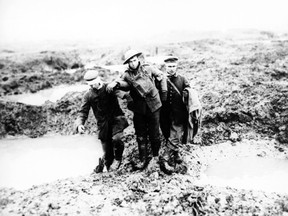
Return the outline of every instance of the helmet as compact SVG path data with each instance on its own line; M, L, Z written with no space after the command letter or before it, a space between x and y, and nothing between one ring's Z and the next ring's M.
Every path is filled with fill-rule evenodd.
M96 80L97 76L98 78L99 72L96 70L89 70L85 73L84 78L85 82L86 81L88 85L92 85L95 84Z
M137 56L137 57L141 55L142 55L142 53L135 50L129 50L125 53L124 57L125 59L123 63L123 64L127 64L128 62L132 57Z

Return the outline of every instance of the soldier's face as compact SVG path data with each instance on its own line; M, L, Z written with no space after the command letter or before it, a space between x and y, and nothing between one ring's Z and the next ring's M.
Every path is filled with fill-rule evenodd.
M128 62L130 68L135 69L137 68L139 64L139 60L137 56L135 56L131 58Z
M103 81L101 77L99 75L95 80L94 79L92 84L90 84L91 89L92 88L98 89L101 88L104 82Z
M170 63L165 63L166 67L166 71L169 77L170 76L171 76L175 74L177 69L177 63L168 62Z

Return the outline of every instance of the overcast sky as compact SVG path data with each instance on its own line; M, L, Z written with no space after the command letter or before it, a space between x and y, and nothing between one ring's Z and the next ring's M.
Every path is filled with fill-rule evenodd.
M64 39L71 40L78 39L114 39L121 40L125 38L136 38L150 36L156 34L160 34L174 30L200 31L207 30L219 30L221 31L233 28L251 28L278 31L288 31L288 0L180 0L95 0L0 0L0 41L30 41Z

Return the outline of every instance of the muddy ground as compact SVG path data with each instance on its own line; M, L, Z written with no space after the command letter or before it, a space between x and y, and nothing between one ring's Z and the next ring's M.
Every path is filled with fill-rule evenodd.
M208 164L225 157L238 157L242 155L288 159L288 34L277 34L269 32L253 32L235 35L235 37L206 38L184 42L141 47L147 56L174 54L180 57L179 73L186 75L199 92L203 107L202 129L193 143L183 147L182 152L189 169L168 176L160 170L133 171L130 161L137 156L137 151L131 118L132 114L126 107L126 101L121 101L121 105L131 125L125 131L125 148L123 165L117 173L94 174L72 179L59 180L49 184L36 186L24 191L5 188L1 189L0 211L2 215L63 215L174 215L288 215L288 196L284 194L270 193L253 190L242 190L197 184L197 180ZM27 136L35 138L47 134L55 133L65 135L74 133L74 123L81 101L81 94L76 92L69 93L56 103L47 102L42 106L32 106L5 100L3 96L32 92L62 84L82 83L82 78L89 65L102 70L110 76L115 77L117 73L96 66L106 64L121 64L126 47L114 49L108 48L61 51L46 50L35 53L19 53L12 50L1 49L0 68L1 72L0 83L0 93L2 97L0 104L0 135L2 139L8 136ZM95 121L91 114L87 126L89 133L95 133Z

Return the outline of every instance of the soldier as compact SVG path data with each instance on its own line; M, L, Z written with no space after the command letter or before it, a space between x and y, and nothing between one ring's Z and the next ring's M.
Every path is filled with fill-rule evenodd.
M164 169L170 172L172 172L176 163L180 165L183 161L179 153L180 147L182 145L184 132L187 125L188 117L188 112L185 101L187 101L188 93L187 88L191 88L187 78L177 73L177 68L178 58L174 56L170 56L164 60L165 64L165 67L168 79L167 78L168 94L167 101L163 103L162 110L161 108L160 124L162 132L167 142L167 148L163 156Z
M93 170L97 173L102 172L105 167L109 171L117 170L121 164L123 151L124 149L124 144L122 140L123 131L128 125L128 123L121 108L120 108L117 97L113 92L109 93L106 88L107 84L104 81L104 79L98 71L94 70L88 70L84 76L84 78L89 86L91 87L88 92L84 95L81 108L80 109L78 117L76 121L77 131L80 133L84 133L85 129L84 125L86 120L87 120L90 108L92 108L95 117L97 121L98 132L99 130L98 137L101 142L104 154L102 159L99 160L99 165Z
M161 71L145 63L140 62L139 57L142 53L134 50L128 50L125 54L124 64L128 64L128 68L120 79L111 83L107 86L110 91L114 89L130 90L130 94L133 100L133 113L134 111L133 121L137 139L140 161L137 162L136 167L138 169L144 169L148 164L153 169L159 167L159 150L161 145L160 134L160 124L159 120L160 116L160 108L162 105L161 100L165 101L167 97L167 83L166 78ZM148 136L151 143L151 147L153 156L149 164L148 158L147 146L148 142ZM155 79L160 83L160 94L155 85Z

